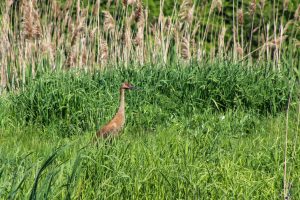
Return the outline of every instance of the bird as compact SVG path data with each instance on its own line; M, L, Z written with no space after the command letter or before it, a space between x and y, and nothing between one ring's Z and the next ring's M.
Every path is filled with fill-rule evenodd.
M111 120L105 125L96 132L96 136L94 140L95 141L96 141L100 138L104 139L109 138L107 137L113 138L121 134L120 133L120 132L124 126L125 122L125 91L128 90L132 90L137 88L131 84L127 82L125 82L121 84L120 91L119 104L119 108L117 112Z

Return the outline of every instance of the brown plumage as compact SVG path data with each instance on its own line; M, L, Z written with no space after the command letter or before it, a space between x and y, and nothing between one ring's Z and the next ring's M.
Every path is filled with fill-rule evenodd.
M129 90L134 89L134 86L129 83L126 82L122 84L120 88L120 103L119 108L112 120L105 125L99 130L97 131L96 136L96 140L99 138L115 137L119 135L120 131L123 127L125 123L125 90Z

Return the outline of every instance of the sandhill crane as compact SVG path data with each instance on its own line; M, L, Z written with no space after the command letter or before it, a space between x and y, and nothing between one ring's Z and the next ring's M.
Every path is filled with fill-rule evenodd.
M97 138L102 138L113 137L118 136L125 123L125 90L128 90L135 89L135 87L129 83L125 82L121 85L120 90L120 101L119 108L112 120L105 125L99 130L97 131L95 140L99 139Z

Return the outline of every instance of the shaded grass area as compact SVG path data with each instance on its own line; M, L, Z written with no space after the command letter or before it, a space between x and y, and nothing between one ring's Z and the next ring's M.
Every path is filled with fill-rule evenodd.
M39 77L28 86L25 91L1 97L0 102L0 199L7 199L146 199L283 199L283 173L286 106L290 86L285 72L267 72L262 69L247 69L232 65L221 64L215 66L203 67L179 68L175 66L157 69L148 67L133 69L108 70L94 75L79 74L75 72L47 74ZM118 104L118 87L125 79L143 88L143 90L127 93L127 124L121 137L111 143L99 142L98 147L88 144L98 125L105 123L114 113ZM300 172L299 167L300 159L298 106L294 98L289 115L287 166L290 197L294 199L300 198Z

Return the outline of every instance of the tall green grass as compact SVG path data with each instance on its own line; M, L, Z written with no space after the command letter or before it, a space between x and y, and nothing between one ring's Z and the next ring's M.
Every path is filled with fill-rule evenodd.
M72 72L50 72L40 75L26 86L25 90L7 94L0 98L0 143L0 199L187 199L283 199L284 146L286 109L290 93L292 95L288 123L287 180L290 198L296 199L300 197L300 173L299 168L300 156L296 87L291 91L294 80L284 71L268 71L265 67L248 68L226 63L220 63L215 65L182 67L176 66L161 67L145 66L141 68L127 68L109 69L91 74ZM97 129L112 117L118 105L118 89L121 82L127 80L143 89L126 93L127 109L127 124L120 137L110 143L102 141L96 146L88 144Z
M25 91L11 97L11 110L19 120L28 123L35 123L45 126L57 124L65 135L95 129L110 118L117 109L119 101L119 93L118 89L121 83L126 80L144 89L128 92L126 100L128 107L128 123L134 126L145 129L152 129L159 125L170 120L175 117L189 117L196 113L200 113L208 109L214 112L223 112L227 110L242 110L254 112L264 115L277 113L285 109L288 101L290 83L285 72L277 72L267 71L263 68L249 69L236 65L224 63L209 66L194 66L183 68L175 65L165 68L148 66L141 68L124 68L107 70L90 75L73 72L67 73L63 72L55 73L50 72L42 75L30 84Z

